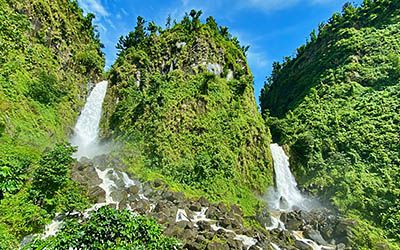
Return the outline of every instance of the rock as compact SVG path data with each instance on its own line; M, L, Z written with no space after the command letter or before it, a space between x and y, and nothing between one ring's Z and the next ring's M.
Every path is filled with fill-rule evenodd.
M313 247L312 247L306 243L302 241L298 240L295 241L295 246L301 250L313 250Z
M221 202L217 205L217 208L221 214L225 214L229 211L228 210L225 204Z
M134 195L138 194L140 189L139 188L137 185L132 185L134 186L130 186L127 191L130 195Z
M181 237L182 239L186 241L195 239L197 234L196 230L194 229L185 229L182 234Z
M197 212L201 210L201 204L198 202L192 202L190 206L189 207L190 210L193 211Z
M232 221L228 218L224 217L224 219L223 217L221 221L220 219L220 223L221 227L228 229L232 229L231 222Z
M203 197L201 197L198 201L201 205L203 207L209 207L210 205L209 201L205 198Z
M229 248L228 244L220 242L212 242L208 243L208 244L206 248L206 250L229 250Z
M197 242L192 242L186 243L183 247L183 249L194 250L199 250L204 249L204 246L196 241Z
M163 181L161 179L157 179L153 182L153 186L156 188L158 188L165 185Z
M389 244L388 246L386 243L377 243L376 248L378 250L390 250Z
M183 233L184 229L185 228L178 227L174 225L170 225L164 232L165 235L171 237L177 237Z
M89 196L94 198L96 199L96 203L104 203L106 200L106 194L104 190L101 187L97 186L93 188L89 191Z
M148 201L146 200L139 200L135 202L131 202L130 205L133 211L138 213L141 214L146 214L150 209L150 205Z
M119 202L124 199L127 199L128 195L126 191L112 191L110 195L114 201Z
M206 213L206 217L210 219L217 220L219 219L219 214L217 208L213 206L211 206L207 209Z
M279 200L279 208L285 210L287 210L289 207L288 201L282 196L281 196Z
M211 230L207 231L206 230L203 234L206 239L211 240L213 239L216 233L215 231Z
M197 225L199 229L199 230L203 231L207 231L211 230L211 226L210 226L209 222L205 221L199 221L197 224Z
M337 245L336 246L336 250L345 250L346 248L345 244L341 243Z
M239 215L239 216L243 217L243 212L240 207L235 204L231 206L231 211L235 214Z
M175 225L175 226L180 227L184 229L193 229L193 225L192 223L188 221L183 220L178 222Z
M272 226L272 223L271 218L268 212L267 208L263 208L256 216L256 221L257 221L262 225L265 227L266 226Z
M119 206L118 207L120 210L128 208L128 201L127 197L125 197L119 202Z
M343 243L347 245L350 245L351 243L351 239L353 235L352 233L352 229L356 224L357 223L355 220L349 219L341 219L335 229L333 235L336 240L341 243Z
M312 240L320 245L327 245L328 243L324 240L319 231L312 229L304 231L304 235L305 237Z

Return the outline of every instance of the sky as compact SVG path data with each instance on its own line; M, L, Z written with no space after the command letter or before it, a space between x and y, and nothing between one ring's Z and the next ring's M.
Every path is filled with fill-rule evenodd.
M348 0L77 0L85 13L89 12L96 15L95 23L100 34L102 42L105 46L104 51L106 55L106 64L108 68L112 65L116 57L116 51L115 46L120 36L125 35L135 27L137 16L142 16L147 21L154 21L160 26L165 27L166 19L170 14L173 19L180 21L184 14L192 9L203 10L202 20L213 15L219 25L228 27L232 35L238 37L241 44L250 46L247 56L248 62L255 78L255 96L257 101L265 80L271 73L273 61L282 61L285 56L291 56L295 55L296 48L305 43L312 30L317 28L319 23L327 21L334 12L338 12ZM354 0L354 4L360 4L362 0Z

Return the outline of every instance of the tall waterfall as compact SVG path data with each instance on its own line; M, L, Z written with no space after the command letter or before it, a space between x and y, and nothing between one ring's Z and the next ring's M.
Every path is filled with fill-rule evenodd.
M71 140L71 145L78 146L78 150L74 156L79 159L83 156L90 158L100 154L105 153L106 147L98 144L98 140L99 126L100 121L102 112L102 105L107 89L108 81L102 81L95 86L88 97L85 105L79 117L74 130L74 135Z
M271 144L270 147L273 159L274 165L276 188L270 191L268 195L268 200L271 208L275 210L291 210L295 206L307 210L310 204L310 200L306 198L302 195L297 187L297 183L293 175L290 170L289 165L289 158L285 153L282 147L277 144Z

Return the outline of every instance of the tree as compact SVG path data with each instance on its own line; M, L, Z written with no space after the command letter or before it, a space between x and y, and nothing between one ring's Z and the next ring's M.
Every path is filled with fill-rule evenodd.
M128 49L128 48L135 47L142 43L146 38L147 36L145 30L145 25L146 21L141 16L137 16L137 23L134 31L129 33L128 35L124 37L122 35L119 39L118 43L116 47L119 51L120 53Z
M54 149L48 152L44 153L38 163L38 168L34 171L33 176L32 185L30 191L30 196L33 201L37 204L46 206L51 204L50 200L56 193L67 185L69 179L70 166L74 160L71 156L75 150L75 148L67 144L63 143L64 144L57 144Z

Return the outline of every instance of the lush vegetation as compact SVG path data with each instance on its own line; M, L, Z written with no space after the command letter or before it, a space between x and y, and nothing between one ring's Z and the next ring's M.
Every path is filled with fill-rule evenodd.
M297 179L303 187L312 193L328 199L343 213L358 220L354 241L355 245L369 249L375 248L377 243L388 240L393 242L392 248L399 248L400 234L400 150L399 146L400 122L400 63L400 1L378 0L367 0L359 8L346 3L341 13L334 14L328 23L320 25L318 33L313 32L307 44L299 48L296 58L288 58L282 63L275 63L273 73L266 84L260 99L263 113L274 137L283 144L289 144L292 163Z
M218 26L212 17L207 18L207 23L200 23L200 12L193 11L184 17L182 21L171 26L169 18L165 30L151 22L147 23L139 16L136 28L126 36L121 38L117 47L120 51L119 56L109 73L111 87L106 102L106 118L103 123L103 131L112 131L114 136L129 144L127 158L134 171L139 174L161 175L166 179L192 190L196 190L214 200L225 200L231 203L241 203L249 209L258 202L252 192L262 193L271 182L271 162L269 149L270 137L255 104L252 76L246 63L245 53L248 48L240 46L238 40L230 35L227 28Z
M103 207L92 213L90 217L83 222L79 222L76 220L71 220L65 221L61 229L57 234L44 240L38 239L23 249L52 249L56 250L81 249L135 249L164 250L179 249L181 248L178 241L172 238L167 238L161 234L162 230L153 219L149 219L142 216L135 216L128 210L119 211L109 207Z
M87 82L96 80L103 73L104 61L100 43L92 24L93 15L84 16L76 1L68 0L45 1L39 0L0 0L0 171L0 249L16 249L21 238L32 233L40 232L56 212L67 212L85 207L88 202L79 186L71 181L69 172L72 162L71 154L74 150L66 144L55 144L65 141L87 93Z

